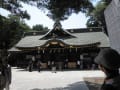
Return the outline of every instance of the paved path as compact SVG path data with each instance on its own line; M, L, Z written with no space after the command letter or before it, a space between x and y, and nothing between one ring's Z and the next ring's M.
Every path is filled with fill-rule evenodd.
M98 71L61 71L60 73L60 71L56 73L52 73L51 71L41 71L40 73L36 71L31 72L25 71L21 69L14 69L16 68L12 69L12 83L10 87L10 90L89 90L85 83L84 82L83 77L99 77L104 76L102 72Z

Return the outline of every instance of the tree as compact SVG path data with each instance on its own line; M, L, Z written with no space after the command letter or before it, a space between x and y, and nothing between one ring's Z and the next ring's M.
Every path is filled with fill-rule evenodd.
M112 0L102 0L99 2L98 3L92 11L87 13L87 15L89 18L87 22L87 27L102 27L105 33L108 35L107 30L106 23L105 22L104 11L108 5L111 1Z
M6 34L9 34L9 30L7 29L10 29L6 26L9 26L7 24L9 23L7 19L6 21L6 18L5 18L0 15L0 49L3 48L4 48L8 47L9 41L7 38L9 38L9 35ZM5 30L4 31L4 29L5 29ZM6 36L7 36L7 37L6 38Z
M22 5L21 5L19 0L0 0L0 8L1 8L5 9L9 11L14 15L16 15L24 19L27 18L25 19L30 19L30 17L28 13L26 12L28 11L24 11L20 8L22 8Z
M9 23L10 26L9 27L11 32L10 36L11 34L11 39L10 46L12 46L18 42L21 38L22 37L24 32L27 32L31 30L29 26L26 24L25 24L24 20L23 20L19 17L15 15L9 15L9 19L10 25Z
M43 25L38 24L34 26L33 25L32 29L38 31L44 31L42 30L47 31L49 30L48 27L44 27Z
M20 35L18 35L17 34L24 31L24 28L23 31L21 30L20 30L22 26L20 25L23 25L19 22L21 22L21 18L23 19L27 18L25 19L30 19L30 17L27 12L28 11L25 11L21 10L21 6L22 7L18 0L0 0L0 8L6 9L6 10L10 11L12 15L9 16L9 18L6 18L0 15L0 49L5 49L5 48L7 49L13 45L18 39L19 37L20 39Z
M93 8L93 6L91 2L89 1L91 0L48 0L48 3L45 5L46 7L49 11L48 16L54 20L56 21L56 19L59 20L64 20L68 18L72 13L77 13L81 11L81 12L85 13L92 10Z
M11 47L19 41L24 31L30 30L30 28L21 20L20 19L18 16L14 16L10 15L9 18L6 18L0 15L0 49L5 49L3 48L7 49Z
M1 7L10 11L14 14L16 14L24 18L25 17L30 17L27 14L27 12L21 10L20 7L22 7L21 3L19 2L23 2L28 4L33 5L37 7L42 10L46 10L46 9L50 12L47 15L54 20L58 19L60 20L64 20L68 18L72 13L78 13L80 11L85 13L86 12L91 11L91 10L93 7L91 2L89 1L91 0L2 0L0 3L0 7Z

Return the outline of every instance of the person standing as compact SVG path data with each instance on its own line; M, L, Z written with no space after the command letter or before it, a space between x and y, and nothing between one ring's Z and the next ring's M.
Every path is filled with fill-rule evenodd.
M95 61L94 59L95 63L97 63L100 69L101 70L105 73L106 77L104 80L104 82L101 87L100 90L120 90L120 76L119 72L120 64L120 56L118 52L113 49L109 48L105 48L107 49L102 49L98 55L95 59Z
M55 73L56 73L56 64L53 60L52 62L52 72Z
M80 69L80 60L77 60L77 68Z
M9 56L7 55L7 51L4 51L0 53L0 90L5 90L3 89L8 90L9 90L9 87L11 83L12 75L11 71L11 67L8 63L8 60Z
M42 71L41 70L41 61L39 61L37 62L38 72Z
M33 65L35 61L35 57L33 56L29 62L28 69L29 67L29 72L32 72L33 68Z
M28 68L30 73L31 72L32 72L33 67L33 63L31 59L29 62Z

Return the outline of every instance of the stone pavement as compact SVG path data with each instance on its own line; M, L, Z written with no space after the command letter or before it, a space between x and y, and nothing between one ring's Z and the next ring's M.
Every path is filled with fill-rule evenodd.
M89 90L85 83L83 79L85 77L104 77L104 74L100 71L58 71L57 73L53 73L50 71L46 71L36 72L38 71L29 72L25 70L21 69L12 68L12 84L10 86L10 90Z

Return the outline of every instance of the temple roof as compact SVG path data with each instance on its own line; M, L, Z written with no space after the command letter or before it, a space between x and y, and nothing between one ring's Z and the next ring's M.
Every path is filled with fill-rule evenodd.
M61 23L58 21L57 20L53 26L53 29L49 30L49 32L47 32L41 39L40 37L41 41L43 39L58 38L65 39L71 38L75 38L75 36L74 36L66 30L63 29Z
M83 30L83 32L81 32L82 30L80 32L76 29L67 30L66 31L64 29L63 33L65 31L66 33L69 37L70 38L66 37L68 38L53 37L50 37L48 38L49 35L48 35L51 31L51 34L53 30L49 31L48 33L44 35L45 34L41 35L42 34L38 35L32 35L23 37L16 45L15 47L20 48L31 48L38 47L42 47L47 43L50 41L53 42L51 41L56 41L61 42L66 45L67 45L71 46L69 45L77 46L75 45L80 46L89 45L97 43L99 43L99 46L97 47L108 47L110 46L108 37L103 32L99 30L98 31L96 27L95 29L94 27L95 31L91 29L86 29L86 31Z
M8 50L10 52L15 52L16 51L17 52L22 51L16 48L17 47L13 47Z

